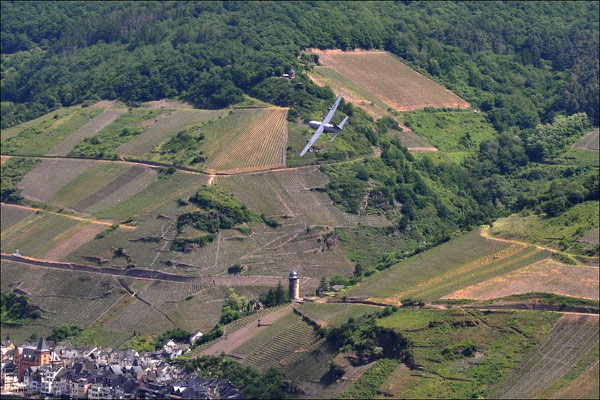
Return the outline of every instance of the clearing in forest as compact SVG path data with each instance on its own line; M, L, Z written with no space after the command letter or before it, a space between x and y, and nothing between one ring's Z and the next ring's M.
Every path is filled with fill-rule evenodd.
M202 127L201 132L206 136L200 147L206 158L204 165L207 171L213 172L217 171L238 172L284 167L286 163L285 159L287 139L287 108L271 107L267 108L245 109L234 109L224 118Z
M318 55L321 66L315 68L318 72L326 68L333 70L362 90L355 90L360 98L363 91L392 108L399 111L407 111L429 107L441 108L445 107L454 108L466 108L471 107L468 103L441 85L417 72L401 62L394 56L387 52L381 51L368 51L358 50L352 51L330 50L310 50ZM348 84L340 79L338 86L343 87ZM351 86L349 92L354 92Z
M565 265L549 258L534 263L530 265L501 276L490 279L454 292L441 298L444 299L470 299L485 300L519 294L538 292L542 292L593 300L599 300L598 287L599 283L597 267Z
M571 146L573 148L589 150L595 151L599 151L599 129L596 129L587 133Z
M570 370L580 360L598 343L599 335L599 324L598 315L581 315L567 314L559 318L541 345L509 376L491 393L491 397L498 398L533 398Z

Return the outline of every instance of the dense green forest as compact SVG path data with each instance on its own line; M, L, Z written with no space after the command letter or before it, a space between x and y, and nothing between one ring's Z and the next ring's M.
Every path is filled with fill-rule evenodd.
M2 60L2 127L8 127L40 115L54 108L96 99L120 99L129 103L178 96L189 99L200 107L217 108L241 101L243 92L250 93L274 75L279 75L291 68L303 70L298 57L304 48L378 48L391 51L411 65L440 81L486 112L497 130L534 128L539 122L551 123L556 114L586 113L594 124L598 125L598 2L510 2L506 3L456 2L271 2L267 3L245 2L6 2L1 4ZM280 105L299 102L283 94L271 100Z

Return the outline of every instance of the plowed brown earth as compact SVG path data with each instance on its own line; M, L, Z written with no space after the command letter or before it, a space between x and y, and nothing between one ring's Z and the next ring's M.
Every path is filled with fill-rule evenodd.
M407 111L429 107L469 108L470 104L442 86L405 65L389 53L382 51L371 51L311 50L318 55L320 63L333 69L393 108L400 111Z
M543 292L595 300L599 299L598 287L599 283L598 268L594 267L565 265L551 259L544 259L525 267L502 276L496 277L454 292L441 299L479 299L484 300L518 294L537 292Z

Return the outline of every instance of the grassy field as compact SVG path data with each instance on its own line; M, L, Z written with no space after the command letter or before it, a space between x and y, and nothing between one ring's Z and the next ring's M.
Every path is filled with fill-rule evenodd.
M558 379L570 370L577 363L598 343L599 335L598 315L564 315L556 323L545 339L532 355L522 362L517 369L504 380L491 393L493 397L502 398L532 398L549 387Z
M76 146L68 155L79 156L96 157L100 158L114 154L113 150L117 147L148 130L158 119L163 110L151 109L131 109L120 115L117 119L94 136L85 139Z
M473 153L477 151L481 142L491 138L495 135L495 130L482 114L466 110L439 111L437 110L421 110L404 113L404 123L417 134L426 138L430 144L442 151L447 153L462 152Z
M580 241L591 230L598 226L599 214L599 201L589 201L575 206L556 217L547 217L539 215L524 216L520 214L514 214L505 218L498 219L490 230L490 234L494 236L536 244L579 255L587 254L586 243Z
M418 247L418 243L404 234L397 232L389 233L381 229L363 226L362 225L355 228L336 228L335 232L339 239L338 244L350 261L361 264L365 270L371 267L375 267L381 260L383 254L398 251L413 251Z
M398 361L390 359L382 359L372 366L361 376L353 383L351 387L347 389L334 398L342 399L371 399L379 397L379 388L400 365Z
M11 205L0 205L0 215L1 233L8 229L12 227L24 219L30 216L34 211L10 206Z
M399 139L403 146L407 147L410 150L415 151L415 149L424 149L432 147L431 143L424 137L418 135L410 129L407 129L400 132L396 130L391 130L387 132L391 136Z
M395 313L378 321L380 325L398 330L412 342L411 350L418 369L409 371L400 365L398 373L390 375L399 381L382 384L387 396L398 398L427 398L432 392L441 398L474 398L487 397L494 384L512 372L522 361L530 359L531 354L547 335L559 315L545 312L525 312L517 311L488 313L477 311L464 312L460 310L426 310L400 309Z
M562 264L550 258L546 258L530 265L501 276L496 277L456 291L445 296L441 299L475 299L484 300L518 294L542 292L593 300L599 300L598 288L599 284L597 267L579 266Z
M592 168L598 168L600 164L600 160L598 152L577 148L569 148L568 150L559 156L554 159L553 162L560 164L573 166L577 167Z
M442 86L405 65L389 53L381 51L366 51L314 50L313 52L319 55L319 63L330 68L354 84L349 86L350 92L356 86L396 110L405 111L429 107L457 107L468 108L469 104ZM345 80L338 79L335 83L335 87L345 88ZM330 74L330 79L336 79ZM356 90L359 95L361 91Z
M15 154L44 155L64 139L87 123L99 114L102 110L69 108L60 114L55 114L57 118L46 119L38 125L22 130L19 134L8 139L2 143L2 152L6 154Z
M224 114L225 110L183 110L173 111L169 110L163 112L153 125L149 129L125 143L116 148L114 152L120 155L141 158L147 154L155 147L167 139L172 135L184 129L188 126L199 123L218 118Z
M268 108L246 109L234 109L224 118L204 124L199 131L204 134L205 138L200 147L206 157L205 168L214 171L253 169L271 166L285 166L285 157L287 138L287 109L274 107Z
M63 115L72 111L75 107L69 108L60 108L49 113L41 116L35 119L27 121L21 124L12 127L7 129L0 130L0 139L2 143L3 143L10 138L16 136L25 130L30 128L34 128L42 125L48 123L48 121L54 119L54 115L58 115L57 119L58 118Z
M379 311L379 307L366 305L354 304L328 303L303 303L298 308L310 316L312 320L317 320L323 322L327 326L331 327L338 326L346 322L350 318L356 318L366 314L370 314Z
M100 110L102 112L90 120L89 120L72 134L68 136L48 152L48 155L65 155L72 151L75 147L78 144L85 139L93 136L112 123L122 114L127 110L123 110L109 109L107 110Z

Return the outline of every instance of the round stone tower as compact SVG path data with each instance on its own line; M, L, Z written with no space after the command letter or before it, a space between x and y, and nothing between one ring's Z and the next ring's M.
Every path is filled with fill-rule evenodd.
M294 270L290 273L289 278L289 301L291 302L295 300L299 300L300 299L299 290L299 278L297 272Z

